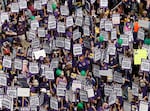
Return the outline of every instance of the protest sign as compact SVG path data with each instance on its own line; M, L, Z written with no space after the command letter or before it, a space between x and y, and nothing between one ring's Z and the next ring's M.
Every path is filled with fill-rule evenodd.
M0 85L3 86L7 86L7 76L4 74L0 74Z
M69 15L69 10L67 6L60 6L60 10L61 14L62 15L66 16Z
M48 22L48 29L55 29L56 27L56 20L54 16L55 15L49 15Z
M54 71L49 68L45 68L44 73L44 74L47 79L54 80Z
M143 101L140 101L139 110L140 111L148 111L148 103Z
M10 57L6 56L4 56L3 61L3 67L10 68L11 68L12 64L12 61Z
M141 69L143 71L149 72L150 70L150 61L145 59L142 59L141 66L140 70Z
M132 95L137 96L139 95L138 89L139 91L138 86L138 85L134 83L132 83Z
M116 100L116 92L115 94L114 92L110 94L109 99L109 105L111 105L115 104Z
M17 88L17 96L20 97L29 97L30 95L30 88Z
M131 69L131 58L126 58L124 57L122 61L122 69Z
M6 95L4 95L3 98L2 102L2 106L9 109L9 110L13 111L13 99L10 97Z
M66 40L62 37L57 37L56 40L56 47L63 48L65 44L64 42L66 42L63 40Z
M73 47L73 52L74 56L77 56L82 54L82 48L81 44L74 44Z
M34 3L34 8L37 10L41 10L42 8L42 4L40 0L35 0Z
M113 14L112 17L112 23L115 24L120 24L120 14Z
M100 0L100 6L101 8L105 8L108 7L108 0Z
M7 95L13 98L16 98L17 96L17 88L15 87L7 87Z
M55 109L53 110L58 110L58 101L55 97L51 97L50 100L50 108Z
M81 81L73 80L72 86L72 90L75 91L77 89L81 89Z
M29 65L29 72L33 74L37 74L39 72L39 68L38 63L36 63L30 62Z
M22 70L22 64L23 66L22 62L24 62L20 59L15 59L14 62L14 68L20 70Z
M105 96L109 96L113 91L113 87L108 85L105 85L104 88L104 92Z
M64 46L65 44L64 48L67 50L70 50L71 48L71 40L66 38L65 39L64 44L65 42Z
M73 18L74 17L70 16L66 18L66 27L69 27L74 25Z
M40 105L39 101L39 97L36 95L34 96L30 96L30 106L39 106Z
M18 13L19 11L19 7L18 3L12 3L11 6L11 12L15 12Z
M145 32L141 27L138 31L138 36L137 34L138 39L143 40L144 40L145 36Z
M19 8L22 9L26 9L27 7L27 1L25 0L19 0L18 5L19 3Z
M99 72L100 66L99 66L95 64L92 65L93 69L93 75L96 77L100 77L99 74Z
M87 91L81 90L80 91L80 100L86 102L88 102L88 96Z
M38 30L38 37L45 37L46 33L46 32L45 28L39 27Z
M114 82L120 83L124 83L123 82L122 74L116 71L115 71L113 75L113 78Z
M116 28L113 28L111 32L111 40L117 39L117 32Z

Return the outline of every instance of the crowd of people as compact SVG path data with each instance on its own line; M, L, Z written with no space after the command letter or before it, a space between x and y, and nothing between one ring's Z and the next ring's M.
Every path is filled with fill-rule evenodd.
M3 111L150 111L150 75L150 0L1 0L0 11L0 77L0 110Z

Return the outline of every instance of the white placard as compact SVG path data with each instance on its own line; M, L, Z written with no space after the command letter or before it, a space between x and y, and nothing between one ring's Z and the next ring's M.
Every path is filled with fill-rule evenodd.
M118 97L119 96L122 97L122 89L120 84L116 84L114 87L114 91Z
M85 48L91 49L91 43L89 38L86 38L83 42Z
M19 4L20 9L26 9L27 7L27 1L25 0L19 0L18 4Z
M139 110L140 111L148 111L148 103L143 101L140 101Z
M42 5L43 5L47 4L48 0L41 0Z
M32 48L39 48L40 46L40 42L39 38L34 38L36 39L33 39L31 44Z
M150 29L150 21L144 20L138 20L139 26L145 28L146 29Z
M3 86L7 86L7 78L5 74L0 74L0 85Z
M10 68L11 68L12 64L12 61L10 57L6 56L4 56L3 61L3 65L2 63L3 67Z
M84 24L90 26L90 17L89 16L85 16L84 20Z
M142 59L141 65L141 69L142 71L146 71L149 72L150 70L150 61L148 60Z
M57 32L61 33L65 33L66 29L66 28L63 22L58 22L57 27Z
M89 26L85 25L83 27L83 31L85 36L90 36L90 31Z
M113 25L111 21L107 20L105 22L105 31L111 31L113 27Z
M108 0L100 0L100 7L108 7Z
M70 39L66 39L65 37L65 44L64 48L67 50L70 50L71 46L71 40Z
M69 27L74 25L73 18L74 17L70 16L66 18L66 27Z
M104 29L105 27L105 23L106 19L104 18L103 17L100 21L100 29Z
M11 97L16 98L17 96L17 88L13 87L7 87L7 95Z
M19 7L18 3L12 3L11 6L11 12L15 12L18 13L19 11Z
M40 0L36 0L38 1L34 1L34 8L38 10L41 10L42 8L42 4Z
M46 32L45 28L40 28L42 27L38 28L38 37L45 37L46 33Z
M143 40L144 40L145 36L145 32L141 27L138 31L138 36L137 34L138 39Z
M50 99L50 108L57 110L58 110L58 100L56 98L52 97Z
M55 16L51 15L50 15L48 19L48 29L55 29L56 27L56 21Z
M63 48L65 44L63 43L65 42L63 37L57 37L56 40L56 47L58 47Z
M54 80L54 71L49 68L45 68L44 73L45 77L48 79Z
M72 86L72 90L75 91L77 90L75 89L81 89L81 81L75 80L73 80Z
M113 78L114 82L120 83L124 83L123 82L122 74L116 71L115 71L113 75Z
M31 30L36 30L39 26L39 22L36 20L32 20L30 26L31 26Z
M110 94L109 99L109 105L113 105L116 101L116 92L115 94L114 92Z
M111 35L111 40L113 40L117 38L117 31L115 27L113 30L112 28Z
M100 36L103 36L104 37L104 41L108 41L108 32L104 31L101 31Z
M9 20L9 16L8 12L2 12L1 15L1 22L4 23L6 19L8 22Z
M33 74L37 74L39 71L38 63L34 63L30 62L29 65L29 72Z
M113 70L111 69L107 69L109 70L99 70L99 75L104 76L112 76L113 74Z
M76 31L73 31L73 41L74 41L81 37L81 32L78 31L78 30L74 30Z
M77 56L82 54L82 48L81 44L74 44L73 47L73 55L76 56Z
M115 55L116 53L116 49L115 45L108 45L108 51L109 55Z
M113 87L108 85L105 85L104 90L105 96L107 96L111 95L111 94L113 91Z
M95 62L101 59L101 53L100 49L95 49L94 52L94 60Z
M52 14L53 11L52 6L52 2L50 1L48 1L47 6L47 12L51 12Z
M124 40L123 41L122 46L128 46L129 44L129 39L128 35L126 35L122 34L121 36L120 34L120 39Z
M66 16L69 15L69 10L67 6L60 6L60 10L61 14L62 15Z
M132 42L133 40L133 32L131 31L125 31L124 34L126 34L128 36L129 42Z
M39 106L40 105L39 101L39 97L36 95L34 96L30 96L30 106Z
M139 92L138 85L134 83L132 83L132 95L137 96L139 96Z
M93 70L91 71L93 71L93 75L96 77L101 77L99 75L99 71L100 67L101 66L93 64L92 68L93 66Z
M32 40L36 38L36 32L32 30L30 30L28 34L28 40Z
M76 12L76 16L79 17L83 17L83 13L82 8L77 8Z
M50 65L50 69L52 69L52 70L56 68L58 68L59 62L59 58L53 58Z
M35 51L33 52L35 57L35 59L39 59L41 57L46 57L46 54L44 49L41 49L43 50Z
M86 88L86 89L88 97L89 98L94 97L95 96L94 91L92 87L90 87Z
M88 102L88 96L87 91L81 90L80 91L80 101Z
M112 17L112 23L115 24L120 24L120 14L113 14Z
M57 96L61 96L59 97L65 96L65 92L66 88L57 87L57 91L55 92L57 92Z
M15 59L14 62L14 68L20 70L22 70L22 60L20 59Z
M131 58L126 58L124 57L122 61L122 69L131 69Z
M3 106L11 110L12 111L13 111L13 99L10 97L6 95L4 95L2 102L2 106Z
M30 95L30 88L17 88L17 96L20 97L29 97Z
M83 18L81 17L76 17L75 21L75 25L80 26L82 26L83 22Z

